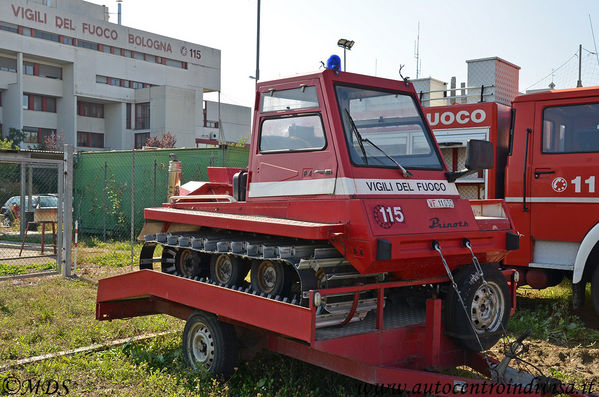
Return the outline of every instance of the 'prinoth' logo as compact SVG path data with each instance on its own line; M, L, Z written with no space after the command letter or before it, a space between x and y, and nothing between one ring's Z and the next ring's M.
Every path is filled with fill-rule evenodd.
M434 217L429 219L430 223L429 228L432 229L443 229L456 228L467 227L469 226L468 222L464 221L452 222L447 223L440 221L440 219L436 217Z

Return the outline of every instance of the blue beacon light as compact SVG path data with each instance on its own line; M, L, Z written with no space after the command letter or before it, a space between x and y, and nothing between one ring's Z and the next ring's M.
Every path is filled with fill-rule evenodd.
M334 71L337 72L341 69L341 60L339 56L334 54L329 57L327 61L326 68Z

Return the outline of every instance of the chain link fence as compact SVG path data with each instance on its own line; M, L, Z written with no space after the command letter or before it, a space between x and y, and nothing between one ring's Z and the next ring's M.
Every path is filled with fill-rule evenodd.
M174 153L182 164L182 184L189 181L208 181L207 166L246 168L248 163L248 148L222 147L202 149L167 149L101 152L79 152L74 160L73 219L78 221L80 235L84 237L93 236L104 241L128 241L132 238L136 239L144 223L143 208L160 206L167 201L169 154Z
M0 278L24 274L54 272L58 270L57 255L60 239L58 208L59 204L59 178L62 165L62 153L45 154L26 152L0 152Z

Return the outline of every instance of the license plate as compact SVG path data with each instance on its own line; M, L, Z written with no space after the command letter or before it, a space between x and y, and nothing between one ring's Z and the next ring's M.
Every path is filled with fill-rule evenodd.
M427 203L429 208L454 208L454 203L452 199L427 199Z

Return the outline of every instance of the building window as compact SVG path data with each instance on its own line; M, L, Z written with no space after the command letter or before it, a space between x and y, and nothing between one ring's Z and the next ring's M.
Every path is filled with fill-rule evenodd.
M126 129L131 129L131 117L132 107L131 103L127 103L126 106Z
M78 39L77 42L77 46L80 47L89 49L94 50L98 50L99 48L97 43L95 43L83 40Z
M59 42L59 36L56 34L42 31L36 30L35 32L35 36L36 38L40 38L46 40L54 41L55 42Z
M104 148L104 134L100 133L96 133L77 131L77 146L81 147L85 147Z
M107 84L108 82L108 78L106 76L102 76L98 75L96 77L96 83Z
M77 105L78 107L78 115L81 116L87 117L104 118L104 106L103 104L78 101Z
M30 62L24 62L23 65L24 68L23 69L24 74L29 75L34 75L35 71L35 64Z
M56 113L56 98L52 97L38 95L24 94L23 97L23 109L28 110L49 112Z
M0 25L0 30L9 31L9 32L18 33L18 26L10 23L4 22L3 21Z
M62 68L54 66L24 61L23 66L24 74L38 76L47 78L58 79L62 79Z
M22 132L23 130L24 136L24 142L34 144L41 144L49 137L56 134L56 129L50 129L34 127L23 127Z
M39 143L40 137L39 132L39 128L29 127L23 127L24 138L23 141L27 143Z
M62 68L54 66L42 64L38 64L38 75L41 77L56 79L62 79Z
M16 68L17 64L16 59L8 58L4 57L0 57L0 71L16 72Z
M143 88L143 86L144 84L140 82L132 82L132 88L137 89Z
M137 149L142 149L146 142L149 137L150 139L150 133L138 133L134 135L135 140L135 144L134 148Z
M150 102L144 103L136 104L135 109L135 129L139 130L140 129L150 129Z

